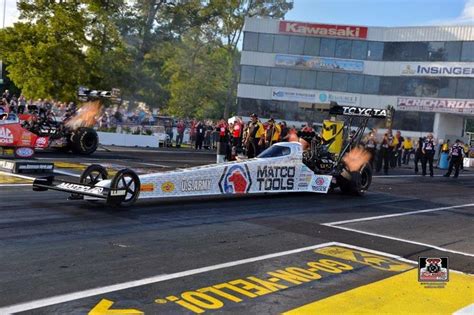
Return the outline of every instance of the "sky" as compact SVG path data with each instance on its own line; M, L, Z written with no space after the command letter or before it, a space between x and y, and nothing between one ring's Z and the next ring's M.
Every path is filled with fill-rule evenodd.
M409 26L470 24L474 26L474 0L294 0L294 8L286 16L287 20L357 25L376 26ZM18 12L16 8L16 0L0 0L0 18L3 26L4 3L6 4L5 17L5 26L11 26L18 18Z

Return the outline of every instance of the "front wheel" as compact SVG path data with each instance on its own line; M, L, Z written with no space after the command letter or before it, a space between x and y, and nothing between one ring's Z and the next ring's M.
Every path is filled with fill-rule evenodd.
M129 169L125 169L118 171L111 181L109 195L107 201L108 204L114 206L122 206L127 207L133 205L138 198L140 193L140 180L137 174L133 171Z

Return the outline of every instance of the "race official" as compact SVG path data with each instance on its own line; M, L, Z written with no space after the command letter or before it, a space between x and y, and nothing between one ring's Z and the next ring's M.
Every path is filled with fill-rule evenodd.
M450 149L449 152L449 157L450 161L448 171L444 176L445 177L450 177L451 174L453 170L453 168L455 169L454 176L452 177L456 178L459 176L459 172L463 159L463 148L464 150L462 143L458 138Z
M417 175L419 170L418 165L420 161L421 163L423 154L422 151L423 144L425 139L421 137L420 137L417 142L416 147L414 159L415 169L414 167L415 173Z
M270 147L270 146L279 141L281 130L280 124L276 124L274 119L270 118L268 121L268 126L266 130L265 131L265 142L266 148Z
M436 143L431 133L429 133L423 143L422 150L422 175L426 177L426 168L428 162L429 166L430 176L433 177L433 163L435 152Z
M380 145L380 148L378 158L376 172L380 172L383 162L384 174L386 174L387 176L389 167L391 156L392 158L393 142L393 137L390 131L386 133L385 133L382 141Z
M410 160L411 155L413 152L413 143L411 138L409 137L408 137L404 139L402 146L403 150L403 154L402 163L406 165L408 165Z
M246 141L247 149L247 154L248 158L253 158L257 156L261 151L262 146L263 148L264 142L264 138L265 132L264 127L260 121L258 120L258 116L255 114L251 114L251 121L248 128L248 133Z
M377 142L376 138L373 132L370 132L367 137L365 141L365 147L366 149L370 154L371 155L370 162L372 169L374 168L374 164L376 152Z

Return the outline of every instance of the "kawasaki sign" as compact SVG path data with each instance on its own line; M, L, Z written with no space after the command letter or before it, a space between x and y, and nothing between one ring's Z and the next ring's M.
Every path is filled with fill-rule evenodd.
M287 21L280 21L279 26L279 32L281 33L300 34L298 35L317 36L340 37L346 38L363 39L367 38L368 28L359 26L332 25L328 24L318 24L306 23Z

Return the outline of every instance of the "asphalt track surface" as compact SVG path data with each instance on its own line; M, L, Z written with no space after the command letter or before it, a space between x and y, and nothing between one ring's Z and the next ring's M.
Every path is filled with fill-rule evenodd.
M460 310L467 314L474 310L474 261L474 170L465 170L458 179L440 177L443 171L437 170L435 178L414 176L412 168L395 169L387 176L374 177L371 189L364 197L347 196L335 191L327 195L295 194L233 198L216 198L137 202L131 209L119 210L81 201L68 201L65 194L58 192L32 192L29 180L0 174L0 313L43 314L179 314L213 313L246 314L298 314L355 312L376 313L383 311L401 313L414 311L452 313ZM37 158L57 163L58 176L72 180L88 165L95 163L106 165L111 170L126 167L145 173L212 163L216 159L212 153L170 149L149 150L110 148L110 152L102 150L87 158L66 154L40 153ZM417 281L418 257L449 257L450 279L443 288L430 288Z

